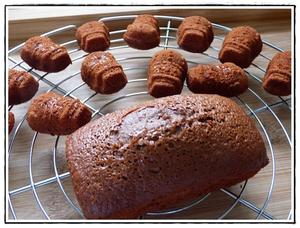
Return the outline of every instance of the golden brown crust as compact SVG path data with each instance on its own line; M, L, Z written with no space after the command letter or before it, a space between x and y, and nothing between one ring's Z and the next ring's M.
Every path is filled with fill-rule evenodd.
M131 47L137 49L145 50L153 48L159 45L160 41L160 32L158 22L154 16L150 15L141 15L137 16L132 24L128 25L127 30L124 34L123 37L126 43Z
M223 43L222 47L219 53L219 60L223 63L228 62L232 62L241 67L241 68L245 68L249 67L253 60L258 56L262 49L262 41L259 33L253 28L249 26L239 26L241 27L236 27L231 30L226 36Z
M180 94L182 90L184 81L187 73L187 65L186 61L181 54L173 50L162 50L155 54L152 58L149 63L148 72L148 77L147 81L149 94L157 98L171 95Z
M26 41L21 51L21 57L27 64L35 69L46 72L58 72L65 69L68 65L72 63L72 62L66 48L54 43L51 39L47 37L36 36L32 37Z
M94 52L88 55L84 60L81 67L81 74L82 80L88 84L90 88L99 93L105 94L109 94L114 93L124 88L127 83L127 78L123 71L122 67L116 60L112 54L108 52L104 52L98 51L100 52Z
M14 114L11 112L9 112L9 132L10 134L14 126L15 121Z
M76 100L66 97L61 96L52 92L48 92L40 95L33 100L28 110L27 116L27 120L29 125L33 130L43 133L54 135L67 135L73 132L90 121L91 117L91 111L84 105L78 100Z
M265 76L263 80L263 88L269 93L273 95L282 96L286 96L291 94L291 53L290 51L286 51L281 53L277 53L272 59L268 66Z
M196 53L201 53L207 50L212 42L214 37L212 25L206 18L199 16L191 16L185 18L178 28L177 37L177 42L180 47L185 50Z
M38 90L39 84L34 78L34 77L25 71L20 71L12 69L10 69L9 72L9 76L8 80L9 84L9 105L14 105L23 103L29 100L35 95Z
M67 137L66 144L66 155L72 178L75 194L86 218L137 218L147 212L160 210L180 201L185 200L238 183L253 176L268 163L265 146L261 137L254 123L240 107L230 99L216 95L201 95L182 96L178 95L154 100L134 107L108 114L88 124Z
M246 91L248 87L248 79L244 71L244 70L232 63L223 63L225 64L211 65L199 65L193 68L188 71L187 79L187 83L188 87L192 92L196 93L217 94L228 97L236 96Z
M99 21L92 21L84 24L80 26L77 30L75 35L78 43L81 49L89 53L97 51L104 51L109 48L110 44L110 41L109 30L105 24L103 22Z

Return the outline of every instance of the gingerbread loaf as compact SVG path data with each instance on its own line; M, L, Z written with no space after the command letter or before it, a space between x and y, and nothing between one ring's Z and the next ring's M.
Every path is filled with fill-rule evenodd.
M258 56L262 49L262 41L259 33L253 28L249 26L239 26L241 27L236 27L231 30L225 37L222 47L219 53L219 60L223 63L228 62L232 62L241 67L241 68L245 68L249 67L253 60Z
M159 45L160 41L160 32L158 22L156 18L154 16L144 14L146 15L141 15L137 16L132 24L128 25L127 30L124 34L123 37L126 43L132 48L144 50L151 49Z
M187 83L188 87L192 92L197 93L217 94L228 97L236 96L246 91L248 87L248 79L244 71L244 70L232 63L223 63L225 64L211 65L199 65L193 68L188 71L187 79Z
M97 51L104 51L109 48L110 44L110 40L109 31L107 27L103 22L99 21L92 21L86 23L82 25L76 30L76 34L75 34L78 44L82 50L89 53Z
M88 55L84 60L81 67L81 76L83 81L86 82L89 87L95 91L102 94L111 94L116 92L124 88L127 83L127 78L125 74L121 65L119 64L111 53L107 52L97 51L99 52L94 52Z
M259 170L268 164L268 159L262 138L254 123L250 118L233 100L217 95L195 95L185 96L177 95L154 100L141 105L108 114L86 125L67 137L66 142L66 154L75 193L86 219L137 218L147 212L162 210L182 200L190 200L203 194L236 184L254 176Z
M39 86L39 84L34 78L34 77L25 71L20 71L12 69L10 69L9 72L8 82L9 84L9 105L14 105L23 103L29 100L35 95L38 90Z
M187 73L187 65L186 61L181 54L173 50L162 50L155 54L149 62L147 82L149 94L156 98L161 97L173 95L180 94L182 90L184 81Z
M55 43L48 37L34 36L27 40L24 45L21 51L21 57L27 64L35 69L42 71L51 73L52 72L58 72L64 70L68 65L72 63L72 62L66 48Z
M282 96L287 96L291 94L291 53L290 51L286 51L281 53L277 53L272 59L268 66L266 73L263 80L263 88L269 93L273 95Z
M197 53L201 53L207 50L212 42L214 37L214 35L212 25L206 18L199 16L191 16L185 18L178 28L177 37L177 42L179 46L180 47L185 50L191 52Z
M78 100L62 96L52 92L48 92L40 95L33 100L28 110L27 115L27 121L32 130L42 133L54 135L67 135L73 132L77 129L89 122L91 118L91 111L84 105Z

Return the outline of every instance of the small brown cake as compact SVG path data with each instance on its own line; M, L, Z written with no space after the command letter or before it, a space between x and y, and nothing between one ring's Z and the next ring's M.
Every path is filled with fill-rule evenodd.
M148 79L147 81L149 94L156 98L178 94L180 94L182 90L184 81L187 73L187 65L186 61L181 54L175 51L171 50L162 50L155 54L150 61L148 69Z
M213 40L214 37L212 25L206 18L199 16L191 16L186 18L185 18L178 28L177 37L177 42L180 47L185 50L196 53L201 53L208 49Z
M229 97L238 95L246 91L248 87L248 79L244 71L244 70L232 63L223 63L225 64L213 65L199 65L193 68L188 71L187 79L187 83L188 87L191 91L195 93L212 94L217 94Z
M107 52L97 51L99 52L94 52L88 55L84 60L81 67L81 72L82 80L88 84L90 88L99 93L104 94L109 94L114 93L122 89L127 83L127 78L123 71L122 66L116 61L114 57L111 53Z
M91 117L91 113L89 109L83 104L78 100L66 97L61 96L52 92L48 92L40 95L33 100L29 108L27 115L27 120L29 125L33 130L38 132L43 133L54 135L67 135L73 132L90 121Z
M141 15L137 16L132 24L128 25L127 30L124 34L123 37L127 44L131 47L137 49L145 50L153 48L159 45L160 41L160 32L158 22L154 16L150 15Z
M49 37L34 36L26 41L21 51L21 57L27 64L35 69L46 72L58 72L65 69L68 65L72 63L72 62L66 48L54 43Z
M219 59L222 63L227 62L232 62L241 67L245 68L249 67L253 60L258 56L262 49L262 41L259 33L253 28L249 26L241 26L232 29L226 36L224 40L223 45L219 53Z
M9 112L9 132L10 134L14 126L15 121L14 114L11 112Z
M130 218L135 219L146 213L165 209L179 202L188 201L207 193L239 183L253 176L261 169L268 164L268 158L263 140L252 119L231 99L217 95L201 95L184 96L178 95L154 100L150 102L108 114L86 125L67 137L66 144L66 155L76 196L86 218L95 219Z
M277 53L273 58L269 64L263 82L263 88L268 92L273 95L282 96L286 96L291 94L291 53L290 51L286 51L281 53Z
M103 22L99 21L92 21L84 24L78 28L75 35L77 40L78 44L82 50L89 53L97 51L103 51L110 47L110 42L109 31L107 27Z
M8 80L9 84L9 105L14 105L23 103L29 100L34 96L38 89L39 85L39 83L35 80L33 76L28 73L24 71L20 71L12 69L10 69L9 72L9 76Z

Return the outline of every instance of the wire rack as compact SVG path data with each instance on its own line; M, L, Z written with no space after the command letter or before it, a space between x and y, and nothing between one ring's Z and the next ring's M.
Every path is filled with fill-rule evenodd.
M283 50L264 40L264 46L263 51L250 67L245 70L249 78L250 86L246 93L233 99L254 119L264 139L270 160L270 164L266 167L267 171L258 174L258 181L264 183L261 191L254 191L249 182L255 183L256 177L239 185L235 188L222 189L216 193L210 193L189 202L174 206L170 206L169 210L157 212L150 212L139 218L189 218L188 214L192 211L199 211L195 219L237 219L241 210L246 217L242 219L258 219L273 220L277 218L268 211L274 189L276 172L280 169L276 166L276 156L280 156L282 150L286 150L290 157L292 147L290 126L291 122L291 98L270 96L261 89L262 78L267 65L274 54ZM113 95L103 95L92 92L80 79L80 63L87 54L80 50L75 40L71 40L67 34L76 30L76 25L70 25L56 29L41 35L50 37L66 47L74 63L61 73L45 73L32 69L20 59L19 52L24 43L12 48L8 53L9 67L28 71L37 78L40 84L39 94L46 91L55 91L71 98L78 98L92 110L94 119L107 113L143 100L153 99L147 94L146 77L147 63L156 51L169 48L176 49L184 55L190 66L202 63L218 63L218 52L225 35L231 28L217 24L213 24L215 35L212 45L205 53L197 54L185 52L176 45L176 36L177 26L184 18L171 16L154 16L160 21L161 39L160 47L147 51L135 50L127 46L122 39L122 35L126 30L126 25L136 17L135 15L100 18L108 25L117 22L124 25L124 29L111 31L111 46L108 51L112 52L122 66L129 79L127 86L121 91ZM70 174L67 169L64 155L64 137L57 137L39 134L31 130L26 123L26 111L28 107L28 103L18 106L10 106L9 110L23 114L16 117L16 125L9 138L7 162L8 166L8 177L7 208L10 219L82 219L83 215L74 195L70 182ZM279 219L289 220L293 218L291 203L287 202L287 214ZM216 205L211 209L206 205L213 205L216 199L225 201L222 205ZM280 147L273 143L280 137ZM25 174L20 178L15 177L17 172ZM276 135L270 127L276 126ZM256 195L260 196L258 202L254 202ZM183 93L189 93L185 85ZM207 216L207 210L215 212ZM69 38L62 41L64 34ZM282 115L288 116L283 119Z

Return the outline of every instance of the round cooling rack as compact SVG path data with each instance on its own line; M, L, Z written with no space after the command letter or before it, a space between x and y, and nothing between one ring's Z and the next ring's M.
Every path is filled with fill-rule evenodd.
M291 97L283 97L271 96L264 91L261 86L266 67L274 54L284 50L264 40L263 50L250 67L245 70L249 79L249 88L244 94L233 98L253 119L262 135L268 152L270 163L254 177L235 186L200 196L192 201L170 206L168 210L157 212L149 212L139 219L187 219L240 219L289 220L293 218L291 203L292 194L291 183L292 176L291 151L292 146L291 137ZM24 42L8 51L9 68L24 70L31 73L39 82L40 86L38 94L48 91L54 91L68 97L79 99L89 107L95 119L109 112L147 100L153 99L147 92L146 79L147 63L154 53L162 49L177 49L186 59L190 67L200 63L218 63L218 53L225 35L231 29L218 24L213 24L215 36L211 47L204 53L191 53L181 50L176 44L176 33L178 25L184 18L169 16L154 16L160 21L161 41L159 47L144 51L136 50L128 47L122 38L127 26L137 15L100 18L109 26L114 23L122 24L124 28L110 32L112 46L108 49L122 66L129 80L125 88L116 94L110 95L103 95L93 92L80 78L80 66L83 59L87 54L79 49L77 42L73 39L76 26L70 25L56 29L41 35L51 37L54 41L66 47L72 59L73 64L63 71L58 73L44 73L30 68L20 57L19 52ZM26 120L27 103L9 108L16 116L16 122L15 127L9 137L9 141L7 161L8 167L8 183L7 204L9 219L84 219L83 215L74 195L70 178L64 154L64 143L65 137L58 137L40 134L31 130L28 126ZM281 163L282 157L287 158L290 162ZM185 85L182 93L189 93ZM280 206L281 213L273 213Z

